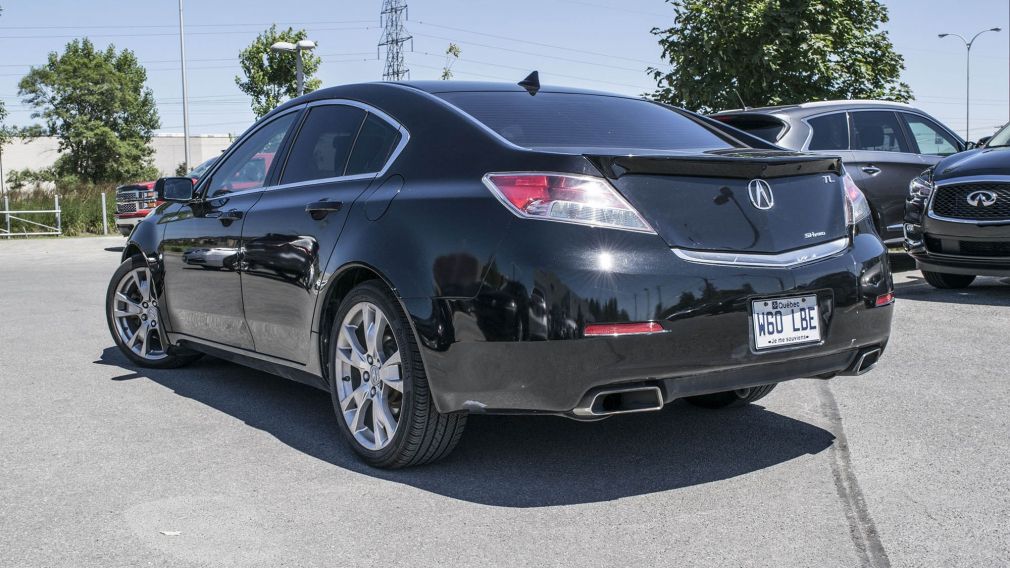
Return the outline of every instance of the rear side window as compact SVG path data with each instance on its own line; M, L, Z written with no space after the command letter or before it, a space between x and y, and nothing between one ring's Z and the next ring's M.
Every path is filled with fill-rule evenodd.
M733 116L712 116L712 118L770 142L774 143L778 141L786 131L786 124L781 120L775 117L764 115L735 115Z
M730 148L730 144L716 134L680 113L658 104L638 99L596 95L541 92L534 96L524 92L457 92L438 94L515 145L523 147L574 147L625 148L667 150Z
M886 111L861 111L850 113L851 119L851 150L902 152L910 152L894 112Z
M369 114L366 119L357 138L347 166L346 175L379 172L400 140L401 135L399 130L373 114Z
M324 105L311 108L295 140L282 175L281 184L285 184L337 177L343 175L354 142L366 113L361 109L344 105Z
M808 146L808 150L847 150L849 146L849 140L847 119L845 113L836 113L807 120L812 130L812 136Z

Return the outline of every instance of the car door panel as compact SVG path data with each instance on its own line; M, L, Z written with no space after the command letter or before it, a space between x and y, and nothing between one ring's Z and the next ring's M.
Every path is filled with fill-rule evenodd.
M240 242L244 215L260 197L260 193L230 196L178 206L178 210L163 217L165 232L160 251L163 259L166 309L171 331L246 349L253 349L252 336L244 319L240 279L238 271L240 258Z
M299 114L297 109L268 121L246 136L225 155L197 188L197 197L163 218L165 229L160 251L163 260L166 309L171 331L243 349L255 349L254 339L245 318L241 274L243 255L241 240L247 214L260 199L274 174L273 168L274 156L283 150L285 140Z

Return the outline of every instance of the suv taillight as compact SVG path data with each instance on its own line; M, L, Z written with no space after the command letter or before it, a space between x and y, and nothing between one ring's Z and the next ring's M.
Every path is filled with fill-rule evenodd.
M496 197L516 215L525 218L547 220L651 233L655 232L635 209L608 183L602 178L570 174L524 172L520 173L489 173L484 176L483 181Z
M865 196L849 175L846 172L843 176L844 189L846 201L845 215L847 225L855 225L870 215L870 208Z

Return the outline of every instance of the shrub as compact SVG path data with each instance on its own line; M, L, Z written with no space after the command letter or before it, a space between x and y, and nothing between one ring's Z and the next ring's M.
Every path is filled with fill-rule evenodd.
M81 182L73 178L64 177L54 181L55 189L35 188L9 192L10 209L15 211L36 210L52 210L54 206L54 197L59 194L63 236L75 236L83 234L102 234L102 224L101 193L106 192L106 213L111 233L115 231L114 223L115 203L115 185L98 185ZM55 226L57 217L53 214L31 214L18 216L35 222ZM39 230L35 225L11 218L11 231L15 233L33 232ZM0 215L0 227L7 229L4 216Z

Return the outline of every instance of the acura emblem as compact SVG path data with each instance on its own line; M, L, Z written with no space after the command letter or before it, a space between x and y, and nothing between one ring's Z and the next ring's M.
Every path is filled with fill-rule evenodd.
M997 200L997 194L991 191L980 190L969 193L966 199L969 205L977 207L981 206L986 207L994 205Z
M770 185L765 181L761 179L753 179L748 184L748 191L751 202L757 209L764 210L771 209L774 205L774 196ZM995 200L995 196L992 198Z

